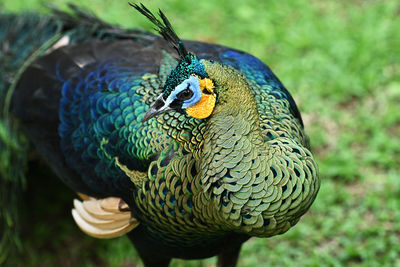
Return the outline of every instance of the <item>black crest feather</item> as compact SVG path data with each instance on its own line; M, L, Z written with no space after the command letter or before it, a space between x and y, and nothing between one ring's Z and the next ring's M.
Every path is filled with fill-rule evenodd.
M177 36L172 27L172 26L167 18L161 10L159 10L159 14L161 21L148 9L141 3L140 5L132 3L128 3L146 17L156 26L155 30L167 41L175 48L179 55L182 60L184 60L190 64L191 60L191 54L187 51L179 37Z

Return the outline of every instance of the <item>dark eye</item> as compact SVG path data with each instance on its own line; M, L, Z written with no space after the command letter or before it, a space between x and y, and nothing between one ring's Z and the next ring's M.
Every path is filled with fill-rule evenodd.
M184 90L177 94L177 99L182 100L182 101L190 99L193 95L193 93L189 88L189 84L188 87Z

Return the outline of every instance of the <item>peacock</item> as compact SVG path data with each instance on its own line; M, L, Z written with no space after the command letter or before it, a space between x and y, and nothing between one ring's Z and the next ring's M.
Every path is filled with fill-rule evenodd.
M73 200L72 217L80 229L92 236L100 238L112 238L126 234L133 243L145 266L168 266L172 258L197 259L218 255L217 266L236 266L242 244L251 237L270 237L287 232L312 205L320 186L318 168L310 149L309 140L305 133L302 118L293 98L273 72L258 59L242 51L210 43L180 40L163 11L153 14L144 4L129 4L150 21L159 35L136 29L123 29L104 22L74 6L70 14L55 10L51 16L38 16L1 15L3 33L0 37L2 58L1 93L6 128L19 140L28 140L37 152L59 178L81 197Z

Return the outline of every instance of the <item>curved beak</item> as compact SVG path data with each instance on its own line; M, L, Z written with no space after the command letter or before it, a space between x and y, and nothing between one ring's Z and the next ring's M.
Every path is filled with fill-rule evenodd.
M159 95L155 102L151 105L149 109L145 114L142 120L142 122L144 122L158 115L167 111L171 110L168 103L165 102L162 97L162 93L161 95Z

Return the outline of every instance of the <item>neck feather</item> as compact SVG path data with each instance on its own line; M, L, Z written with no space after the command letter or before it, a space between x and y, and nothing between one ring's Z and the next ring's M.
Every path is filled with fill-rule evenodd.
M199 160L199 168L200 172L198 176L201 193L195 198L194 207L203 221L211 221L223 229L252 235L265 237L285 232L298 221L301 215L308 209L315 197L319 187L319 181L317 167L310 152L299 143L286 137L278 137L273 140L264 140L261 130L256 102L252 92L242 75L233 69L216 63L204 62L207 72L216 85L218 96L218 101L212 115L205 125L204 136L204 143Z

